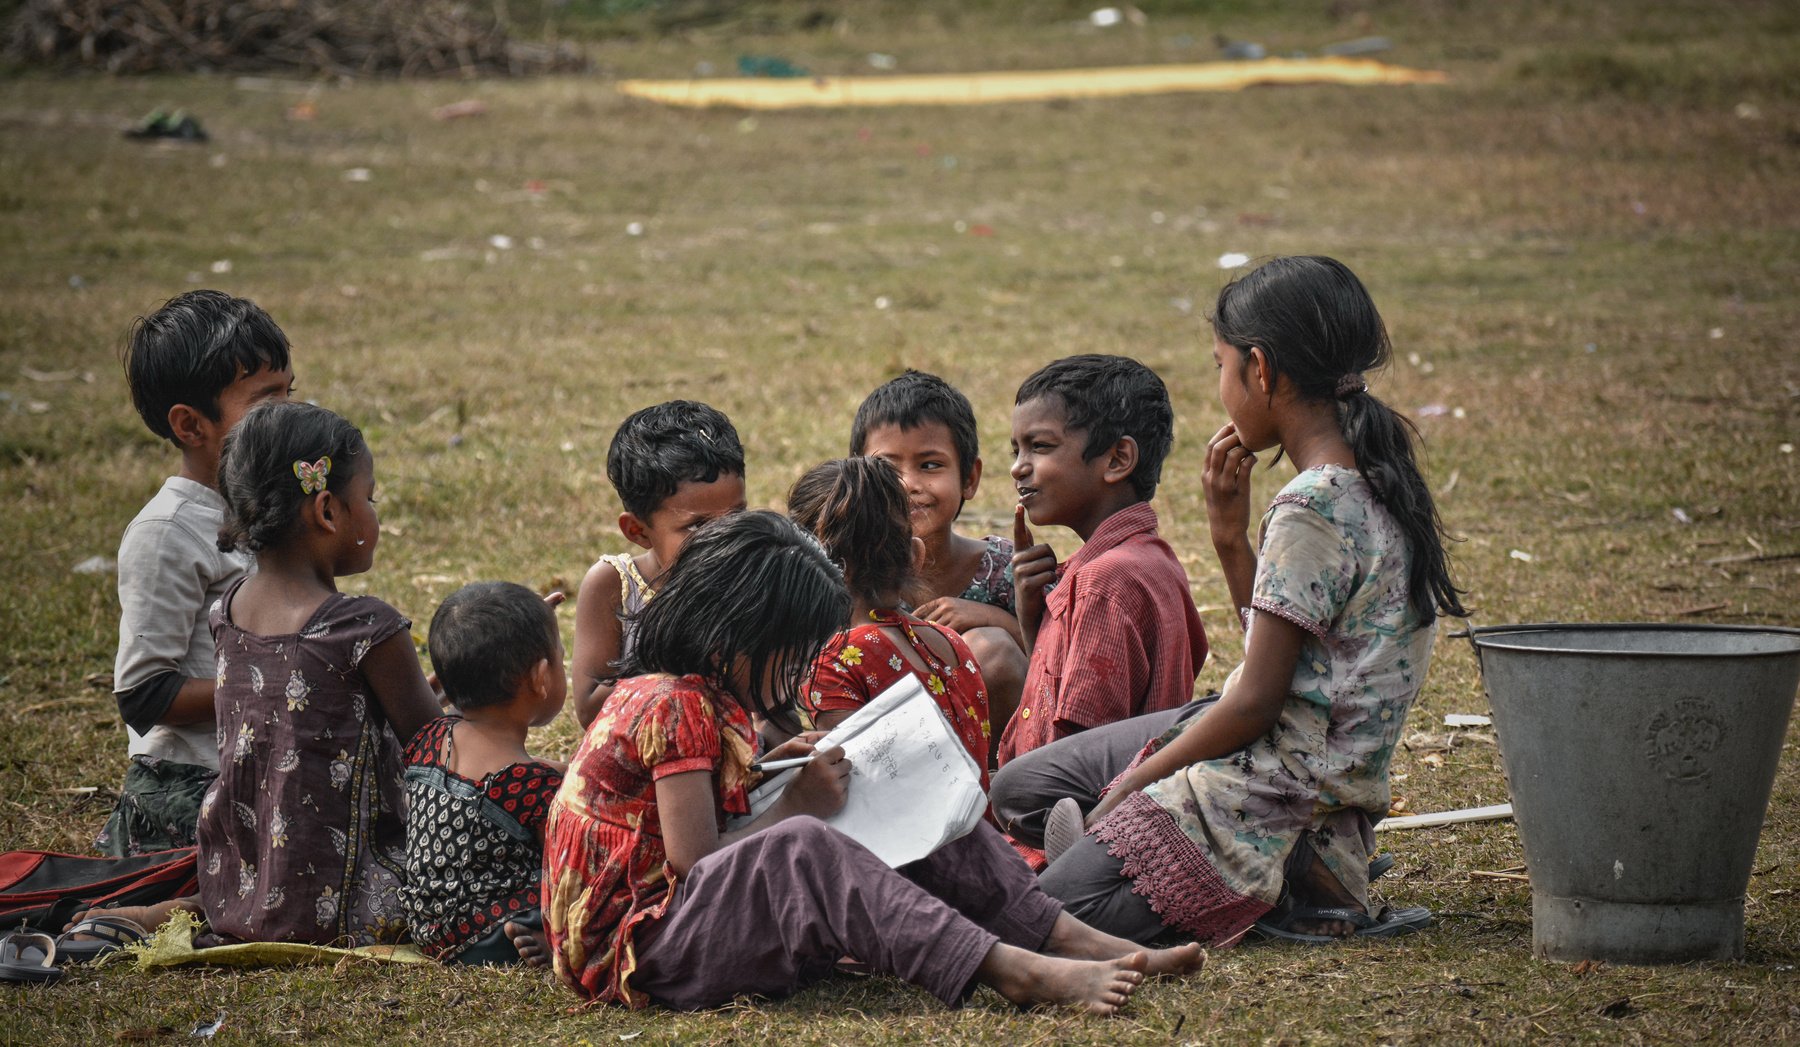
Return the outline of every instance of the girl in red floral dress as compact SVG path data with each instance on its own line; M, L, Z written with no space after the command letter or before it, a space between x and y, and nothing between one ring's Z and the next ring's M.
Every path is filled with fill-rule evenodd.
M982 773L981 786L987 790L989 704L984 683L970 649L955 630L924 621L904 609L903 600L925 545L911 534L908 496L895 469L882 458L856 457L826 462L806 473L790 490L787 501L791 518L817 535L834 561L842 565L853 604L849 628L832 637L814 663L812 676L801 692L801 703L816 727L828 731L895 682L912 675L927 687Z
M727 814L746 814L756 755L750 712L793 728L795 688L825 642L851 614L843 577L816 541L779 514L760 510L723 517L695 531L640 618L623 680L606 700L572 759L546 827L543 911L556 974L576 993L590 1000L688 1009L715 1008L740 995L782 996L824 977L848 954L880 972L899 975L955 1006L983 983L1018 1005L1063 1004L1112 1014L1150 973L1189 973L1203 961L1197 946L1150 952L1094 930L1063 912L994 830L985 824L920 861L896 870L822 821L843 806L850 770L841 748L816 754L768 811L745 827L727 831ZM773 758L810 752L820 733L806 732L768 753Z

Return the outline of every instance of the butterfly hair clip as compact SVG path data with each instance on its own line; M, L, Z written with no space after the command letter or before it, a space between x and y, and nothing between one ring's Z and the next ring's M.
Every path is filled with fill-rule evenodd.
M332 463L329 456L325 456L312 463L308 463L302 460L296 460L291 468L300 481L301 488L303 495L310 495L325 490Z

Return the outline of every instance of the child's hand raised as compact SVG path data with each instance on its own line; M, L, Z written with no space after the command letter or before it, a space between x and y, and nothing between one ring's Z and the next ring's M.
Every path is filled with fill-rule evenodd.
M780 802L784 808L784 816L806 815L825 819L841 810L847 800L852 765L840 746L818 753L811 762L800 768L782 795Z
M1015 509L1014 532L1015 553L1013 559L1016 610L1027 651L1035 644L1035 637L1045 609L1045 590L1054 579L1057 565L1055 554L1049 545L1035 543L1027 523L1025 506L1019 504Z
M1254 453L1244 446L1233 424L1227 422L1208 443L1202 478L1209 528L1215 546L1232 545L1245 541L1250 521L1251 472L1256 460Z

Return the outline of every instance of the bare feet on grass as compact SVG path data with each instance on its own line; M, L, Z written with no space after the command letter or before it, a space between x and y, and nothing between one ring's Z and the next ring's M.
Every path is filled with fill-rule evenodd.
M1081 960L1041 954L998 943L988 952L976 974L977 979L1020 1007L1049 1006L1075 1006L1095 1015L1114 1016L1143 981L1147 958L1142 952L1107 960Z
M549 962L549 953L547 940L542 930L526 926L509 920L502 929L518 953L521 961L526 967L539 968L547 966Z
M1176 977L1197 974L1204 966L1208 956L1198 943L1190 943L1166 949L1147 949L1132 942L1104 933L1065 912L1059 915L1044 946L1046 953L1067 958L1098 960L1112 959L1138 953L1146 957L1145 974L1151 977L1172 976Z

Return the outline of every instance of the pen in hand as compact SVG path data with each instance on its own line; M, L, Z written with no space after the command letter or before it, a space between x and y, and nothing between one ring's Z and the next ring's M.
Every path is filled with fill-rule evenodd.
M763 773L803 766L813 761L817 753L798 757L775 760L755 762L750 765L750 770L759 773Z

